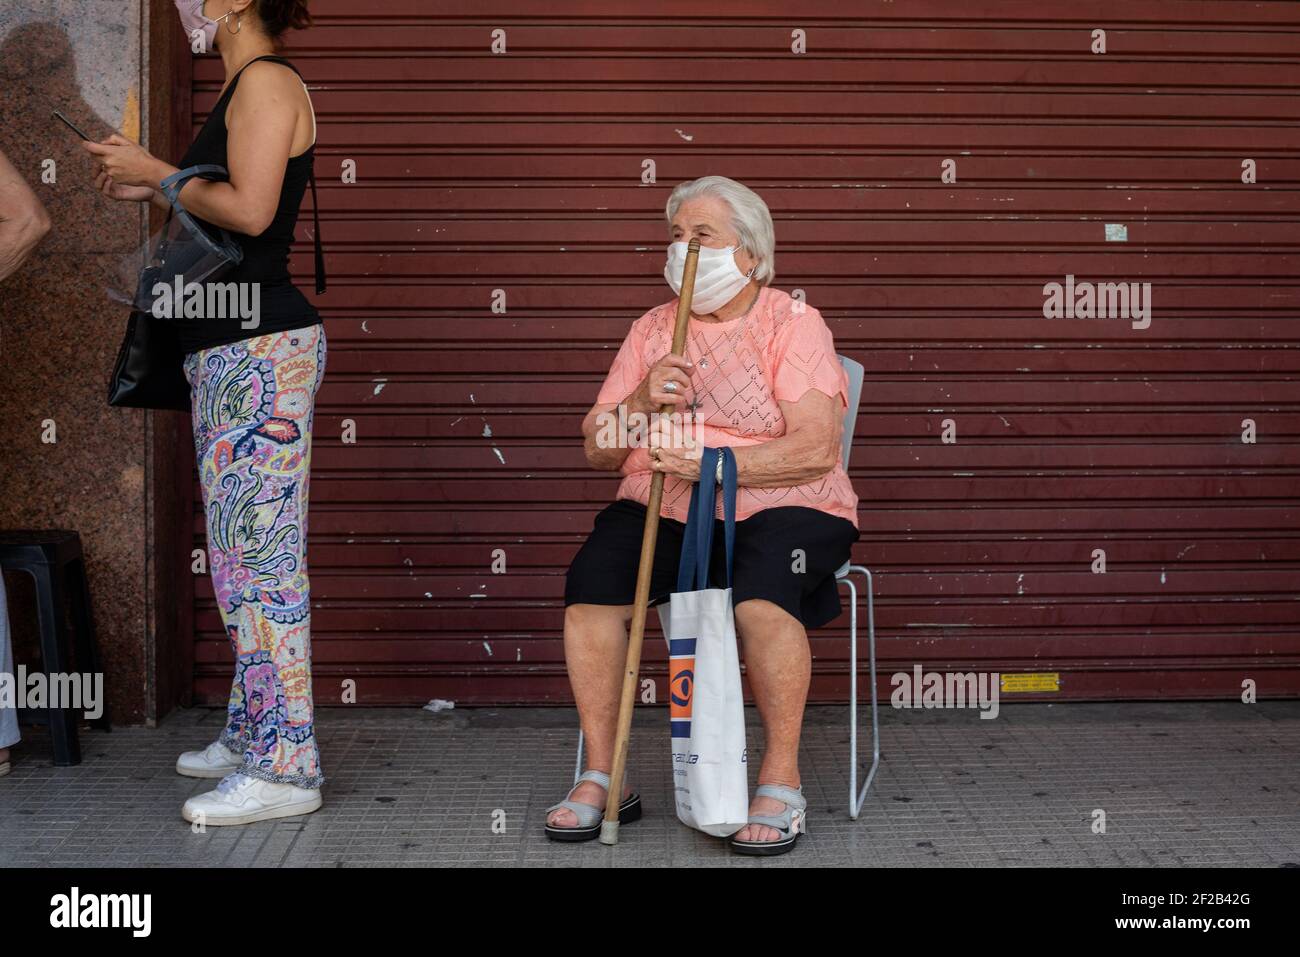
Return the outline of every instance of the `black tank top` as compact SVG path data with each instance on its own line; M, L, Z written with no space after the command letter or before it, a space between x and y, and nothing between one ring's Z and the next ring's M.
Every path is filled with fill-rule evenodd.
M318 311L292 283L288 269L289 250L306 187L311 182L314 214L316 204L315 185L312 173L315 143L302 154L288 159L276 213L269 227L257 237L230 231L231 236L243 250L243 262L211 280L220 283L259 283L259 324L253 328L243 328L240 319L173 319L182 349L186 354L270 333L310 326L321 322ZM287 59L268 55L250 60L232 79L179 164L181 168L202 164L217 164L228 168L227 156L228 134L225 123L226 109L244 70L252 63L267 59L299 72ZM316 218L316 292L324 292L324 273ZM199 223L215 235L219 229L196 216Z

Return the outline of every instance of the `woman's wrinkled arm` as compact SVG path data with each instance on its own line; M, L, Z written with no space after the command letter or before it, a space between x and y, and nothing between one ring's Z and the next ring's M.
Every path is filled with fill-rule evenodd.
M625 440L619 442L619 437L627 434L619 425L619 404L606 403L593 406L584 419L582 426L584 453L588 463L594 470L611 471L620 469L631 450Z
M44 208L23 178L0 152L0 281L15 272L52 226Z
M737 464L739 485L765 488L801 485L815 480L829 473L840 460L842 435L842 405L839 396L831 396L815 389L810 389L796 402L779 401L787 429L784 435L755 445L733 448Z
M693 365L684 358L670 353L660 357L646 373L637 388L618 403L596 403L583 421L584 451L589 465L598 470L619 470L632 450L628 431L641 435L646 434L655 414L663 407L680 409L687 403L690 387L689 372ZM664 382L676 382L676 392L664 392ZM622 358L632 341L628 339L620 351Z

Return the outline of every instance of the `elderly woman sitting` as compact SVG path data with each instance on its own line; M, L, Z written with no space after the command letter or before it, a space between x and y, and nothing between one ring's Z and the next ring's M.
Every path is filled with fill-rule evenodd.
M632 325L583 424L585 455L593 468L622 471L617 500L602 511L567 572L564 634L567 666L588 748L588 771L565 800L548 811L546 834L557 841L596 838L613 756L620 693L646 507L653 472L666 473L650 594L653 605L665 601L673 589L692 484L699 478L700 444L656 421L653 447L608 442L610 413L633 424L666 404L697 415L703 446L733 448L739 472L732 599L749 682L765 728L767 745L747 826L731 838L733 849L742 853L777 854L794 846L807 804L800 792L798 745L812 666L806 629L826 625L842 611L834 575L858 538L856 496L841 462L841 433L848 387L829 329L817 310L772 287L775 237L770 212L761 198L742 184L717 175L678 185L666 203L671 242L665 276L674 292L680 292L685 246L694 237L701 246L685 356L670 354L677 299L650 310ZM627 787L621 821L640 817L640 797ZM716 577L722 565L721 547L713 555Z

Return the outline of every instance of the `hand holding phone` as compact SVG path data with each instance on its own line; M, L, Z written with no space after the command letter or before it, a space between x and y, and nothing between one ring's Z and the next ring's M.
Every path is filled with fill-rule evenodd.
M157 193L153 188L144 186L131 186L115 183L101 165L94 181L94 188L110 199L121 201L144 202L152 201ZM53 115L84 141L93 143L97 142L82 131L58 110L53 110Z

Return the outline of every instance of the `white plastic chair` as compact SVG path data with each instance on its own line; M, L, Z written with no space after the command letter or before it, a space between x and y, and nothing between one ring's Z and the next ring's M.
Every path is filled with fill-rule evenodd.
M866 567L846 562L836 573L837 583L848 587L850 595L850 762L849 817L856 820L865 801L866 794L878 769L880 757L872 576ZM858 606L857 589L851 577L855 572L864 576L866 584L870 686L872 706L873 762L860 792L857 787L858 766L857 722L858 708L858 640L857 617ZM864 366L847 357L838 356L848 378L848 405L845 416L842 443L843 465L847 470L864 376ZM574 777L575 785L583 771L584 737L581 728L579 732ZM666 605L657 607L661 616Z

